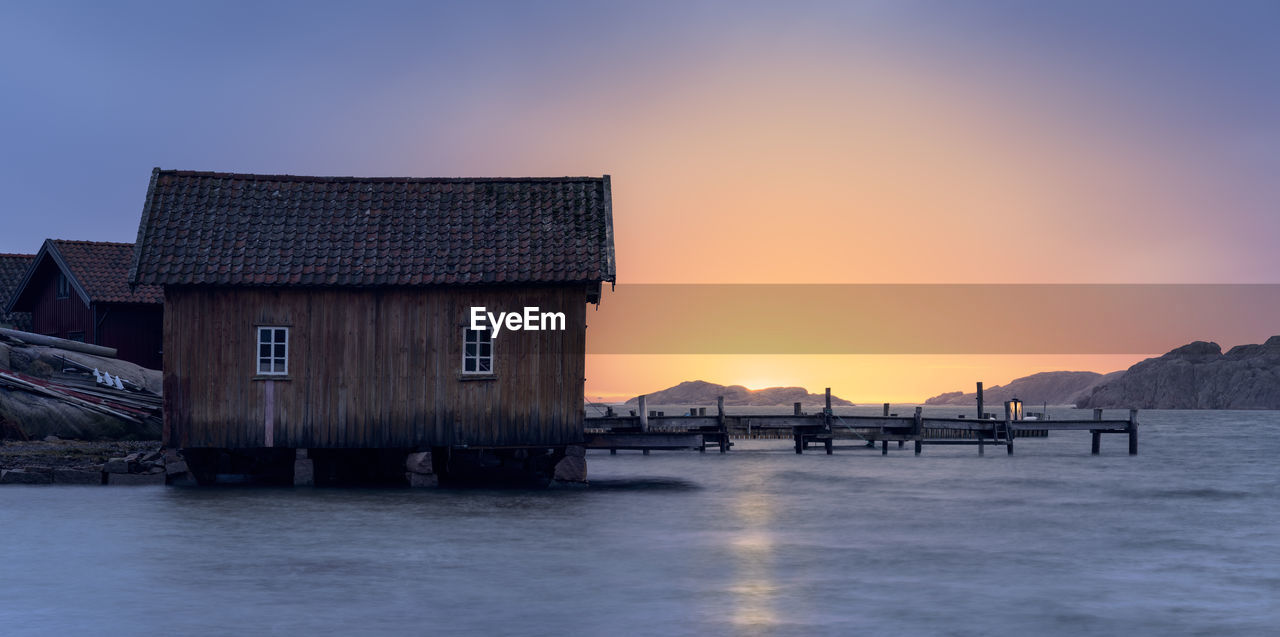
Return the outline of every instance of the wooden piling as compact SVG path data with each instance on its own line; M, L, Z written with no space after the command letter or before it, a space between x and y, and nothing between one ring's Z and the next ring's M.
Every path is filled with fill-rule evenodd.
M1007 451L1008 456L1013 454L1013 440L1012 417L1012 408L1011 401L1004 401L1005 421L1005 432Z
M915 438L914 443L914 452L917 456L921 454L922 450L923 427L922 418L922 407L917 406L914 413L913 434Z
M1101 432L1098 430L1091 430L1091 455L1100 455L1100 446ZM1103 410L1099 408L1095 408L1093 411L1093 418L1096 422L1102 420Z
M1130 409L1129 416L1129 424L1126 430L1128 434L1129 450L1129 455L1137 455L1138 451L1138 409Z
M883 440L882 443L882 455L887 455L888 451L888 440Z
M799 416L802 414L801 402L795 402L793 406L794 408L794 415Z
M641 394L638 398L638 407L640 422L640 432L648 432L649 413L646 404L646 396Z
M720 453L726 453L729 445L729 437L726 422L724 406L724 396L717 396L717 411L718 427L720 434Z
M977 417L980 419L984 418L984 390L982 382L976 382Z
M890 412L890 403L884 403L883 406L883 415L884 417L888 417Z

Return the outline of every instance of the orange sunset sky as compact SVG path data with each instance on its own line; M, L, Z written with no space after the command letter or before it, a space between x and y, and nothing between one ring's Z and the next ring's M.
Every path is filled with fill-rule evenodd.
M137 7L10 6L0 29L2 58L39 61L5 68L6 84L25 99L0 105L9 146L0 177L10 202L0 252L34 252L45 237L132 241L151 168L332 175L460 176L611 175L619 283L1273 283L1280 264L1274 241L1279 232L1277 47L1265 3L907 3L563 3L397 4L376 12L329 4L298 12L283 4L263 6L249 26L233 7L187 5L156 12ZM862 402L908 401L1051 369L1113 371L1184 343L1173 342L1126 353L1016 355L590 354L585 391L590 400L623 398L693 379L752 386L799 385ZM1230 346L1280 333L1280 326L1243 334L1205 329L1195 337ZM606 292L601 311L588 307L588 320L629 321L606 310L619 299ZM685 307L664 320L697 322L697 312Z

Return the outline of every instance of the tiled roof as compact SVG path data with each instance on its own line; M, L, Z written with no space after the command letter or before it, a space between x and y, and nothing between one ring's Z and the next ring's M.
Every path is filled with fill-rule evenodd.
M35 255L27 254L0 254L0 307L9 297L21 282L29 266Z
M6 313L4 309L24 278L27 270L35 255L21 254L0 254L0 323L12 324L21 329L30 329L30 314L25 312Z
M54 247L75 280L92 302L123 303L163 303L163 289L154 285L129 286L128 275L134 251L134 244L50 239L48 243Z
M340 286L582 282L614 281L614 267L610 183L608 177L452 179L275 176L154 170L139 230L133 280L147 284Z
M38 273L52 267L67 273L70 285L86 303L118 303L163 304L163 288L155 285L130 286L127 279L134 251L134 244L47 239L22 275L9 300L9 307L20 308L25 311L30 309L38 299L39 286L31 283L45 280Z

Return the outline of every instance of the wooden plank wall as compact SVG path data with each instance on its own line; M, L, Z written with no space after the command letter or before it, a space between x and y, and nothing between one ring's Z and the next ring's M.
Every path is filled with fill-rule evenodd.
M117 348L119 358L153 369L162 369L162 322L163 306L155 305L111 304L97 303L96 309L100 322L96 344Z
M58 268L49 260L45 260L34 275L31 285L38 287L38 293L32 307L32 331L40 334L51 335L66 338L70 332L84 332L85 341L91 343L94 336L92 311L75 289L70 287L68 298L57 299L57 278Z
M465 444L475 446L556 445L582 441L585 346L585 287L574 286L413 289L402 288L366 289L174 288L166 289L165 328L165 437L167 446L245 448L265 445L265 383L273 382L274 445L280 447L376 448ZM500 331L494 349L496 376L491 380L462 380L462 335L472 305L485 305L492 311L518 311L527 305L566 314L566 331ZM256 376L256 329L260 325L290 326L289 377L272 381Z

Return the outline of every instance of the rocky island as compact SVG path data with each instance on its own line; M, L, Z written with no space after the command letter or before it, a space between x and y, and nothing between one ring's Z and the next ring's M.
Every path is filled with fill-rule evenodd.
M1046 403L1052 405L1073 405L1092 391L1093 387L1116 377L1124 372L1114 372L1106 375L1087 371L1055 371L1039 373L1016 379L1003 386L999 385L984 388L984 399L987 405L999 405L1008 400L1018 398L1031 405ZM976 392L953 391L931 397L925 401L924 405L960 405L972 407L976 404Z
M724 397L726 406L789 406L798 402L805 406L821 406L825 404L825 395L811 393L802 387L775 387L753 390L741 385L722 385L699 380L682 382L675 386L645 395L649 405L714 405L720 395ZM832 395L832 406L854 406L851 402ZM632 397L626 404L633 405L638 403L638 397Z
M1076 404L1082 408L1209 409L1280 409L1280 336L1273 336L1264 343L1236 346L1224 353L1216 342L1197 341L1175 349L1159 357L1147 359L1134 365L1119 376L1098 384Z

